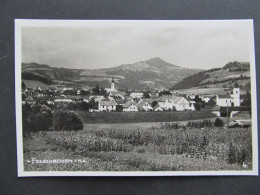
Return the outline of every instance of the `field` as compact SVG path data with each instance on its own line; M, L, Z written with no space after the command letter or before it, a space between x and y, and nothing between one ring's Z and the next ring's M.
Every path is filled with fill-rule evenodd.
M89 113L91 112L78 111L78 113L82 119L83 123L128 123L149 122L163 122L184 121L191 120L204 119L216 117L217 116L211 113L212 112L201 111L197 111L169 112L116 112L95 112Z
M100 128L97 126L94 128L85 127L82 131L63 131L57 132L53 131L37 132L31 133L29 137L24 137L24 159L25 171L189 171L248 170L252 169L252 154L251 129L235 128L231 129L219 128L214 127L210 124L203 128L195 127L186 125L181 126L176 123L164 123L159 126L155 127L139 129L131 129L126 125L124 129ZM40 160L67 159L80 159L73 163L60 163L62 164L46 163L32 164L31 159L33 158ZM242 166L243 161L247 166L246 168Z
M37 87L44 88L49 86L39 81L35 80L27 80L23 79L23 81L25 84L27 88L35 88Z
M172 90L176 93L187 94L201 94L203 95L208 94L210 95L215 94L219 94L226 93L224 88L223 87L219 88L215 86L214 88L213 86L208 88L199 87L195 87L187 89L176 90Z

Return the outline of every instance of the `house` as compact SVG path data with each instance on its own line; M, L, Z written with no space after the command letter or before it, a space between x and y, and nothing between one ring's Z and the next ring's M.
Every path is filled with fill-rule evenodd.
M138 111L138 107L136 105L133 101L130 101L126 103L123 105L123 110L124 112L133 111Z
M36 104L36 101L30 96L26 98L25 101L21 102L24 104L26 103L32 105Z
M89 109L89 112L101 112L97 109Z
M217 95L216 101L216 105L224 107L236 106L240 106L240 88L235 88L233 89L233 93L232 95L228 94L221 94Z
M58 92L57 87L53 86L50 86L48 90L50 91L48 92L57 92L57 90Z
M205 96L203 97L202 95L201 100L207 103L210 101L210 97Z
M139 98L139 99L143 97L143 92L132 92L130 95L131 98Z
M149 101L139 101L141 102L137 104L138 109L141 111L152 111L153 109L151 105L151 102Z
M100 112L105 111L111 112L112 111L116 111L116 104L117 106L116 102L112 101L107 101L104 100L100 101L98 105L98 109Z
M76 102L70 99L55 99L54 102L56 104L65 104L74 103Z
M159 106L163 109L166 110L172 110L173 106L174 105L170 102L169 101L169 97L165 96L161 97L154 100L157 101Z
M97 96L93 96L95 102L99 102L105 99L106 98L102 95L95 95ZM91 97L90 98L91 100Z
M221 106L225 106L223 107L230 106L228 107L232 106L233 98L229 95L231 94L219 94L221 95L217 95L216 104L216 105Z
M164 111L163 107L162 109L158 104L152 109L157 112L160 111Z
M48 100L47 103L49 105L54 105L54 101Z
M112 91L110 92L109 93L109 98L112 99L113 99L113 97L116 99L120 99L124 100L126 95L127 95L125 92L121 91Z
M173 96L169 99L169 103L170 101L171 105L174 105L171 107L174 107L177 111L190 110L191 108L190 109L190 105L189 101L184 98L185 97L179 96Z
M195 106L196 102L194 101L189 101L189 109L187 110L194 111L195 110Z
M192 106L189 101L185 98L181 96L164 96L160 98L158 98L154 101L157 101L159 106L160 107L164 110L172 110L174 109L178 111L189 110L193 110L194 105Z
M88 103L90 100L85 98L81 101L84 102Z

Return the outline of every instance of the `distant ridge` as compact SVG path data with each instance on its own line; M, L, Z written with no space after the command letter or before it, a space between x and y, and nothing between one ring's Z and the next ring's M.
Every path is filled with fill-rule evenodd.
M122 89L168 89L178 82L189 76L201 71L201 69L191 69L183 68L174 64L169 63L166 61L158 57L144 61L140 61L132 64L123 64L115 67L103 69L77 69L59 68L51 67L47 65L43 64L31 63L22 63L22 70L23 74L28 76L25 78L35 79L39 78L48 80L48 83L59 83L65 81L75 86L82 85L96 86L97 82L101 87L109 87L112 78L114 76L117 88Z

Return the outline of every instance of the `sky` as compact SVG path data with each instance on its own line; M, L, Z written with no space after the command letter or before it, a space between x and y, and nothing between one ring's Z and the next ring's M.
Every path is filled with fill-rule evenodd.
M98 27L22 27L22 62L27 63L35 62L33 63L46 64L55 67L90 69L95 69L112 67L124 64L131 64L136 62L158 57L170 63L187 68L193 68L208 69L216 67L222 67L227 63L231 61L249 61L249 36L247 28L241 27L202 27L198 28L182 27L129 27Z

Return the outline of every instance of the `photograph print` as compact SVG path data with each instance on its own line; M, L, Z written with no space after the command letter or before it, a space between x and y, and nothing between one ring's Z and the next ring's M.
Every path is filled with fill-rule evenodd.
M177 21L171 20L29 20L15 19L16 120L17 142L18 177L43 176L181 176L204 175L258 175L258 157L256 83L253 20L181 20Z

